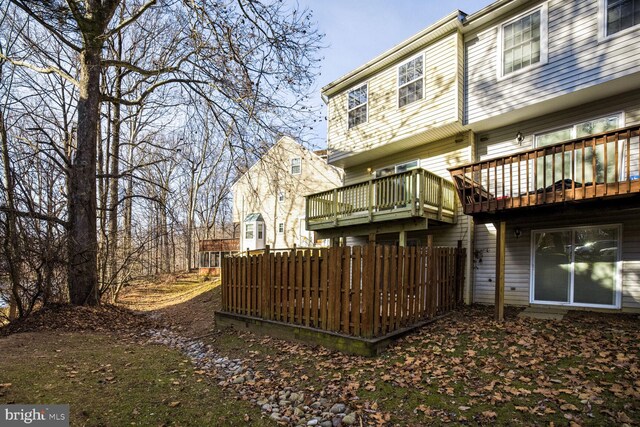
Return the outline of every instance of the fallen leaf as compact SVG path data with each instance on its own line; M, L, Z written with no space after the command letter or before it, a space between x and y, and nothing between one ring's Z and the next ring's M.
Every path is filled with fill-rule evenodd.
M579 407L578 409L575 405L568 403L561 405L560 408L565 411L579 411Z
M179 401L173 401L168 404L169 407L174 408L180 405L182 403Z

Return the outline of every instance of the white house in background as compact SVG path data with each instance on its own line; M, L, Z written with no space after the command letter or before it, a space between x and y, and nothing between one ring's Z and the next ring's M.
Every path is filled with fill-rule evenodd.
M341 169L327 164L325 152L313 152L289 137L282 137L272 148L235 182L232 188L233 196L233 221L240 224L240 250L247 250L263 249L267 244L272 248L289 248L295 245L305 247L315 246L319 244L314 233L306 229L305 216L305 195L318 191L327 190L342 184L343 174Z

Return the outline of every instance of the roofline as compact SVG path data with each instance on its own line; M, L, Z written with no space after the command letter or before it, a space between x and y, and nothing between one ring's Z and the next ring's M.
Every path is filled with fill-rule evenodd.
M463 20L464 31L465 33L485 24L498 17L509 12L517 7L526 3L530 0L497 0L481 9L478 11L466 16Z
M441 33L436 33L437 29L447 31L456 29L461 30L463 21L466 15L465 13L459 10L455 10L420 32L390 49L363 65L357 68L353 71L328 84L321 89L322 97L329 96L354 83L372 74L403 56L409 54L417 49L421 46L439 37Z

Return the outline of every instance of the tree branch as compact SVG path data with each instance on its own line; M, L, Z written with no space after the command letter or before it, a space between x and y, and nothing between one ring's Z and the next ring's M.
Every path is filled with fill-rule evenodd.
M33 64L20 60L16 60L8 57L1 53L0 54L0 59L4 60L14 65L30 69L39 73L48 74L55 74L70 82L78 87L79 85L78 81L65 72L57 68L51 66L47 67L39 67Z

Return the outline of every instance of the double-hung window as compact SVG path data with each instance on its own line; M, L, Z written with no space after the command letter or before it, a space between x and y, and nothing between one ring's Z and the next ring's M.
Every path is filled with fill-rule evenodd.
M547 29L546 4L524 15L517 17L501 26L500 37L501 49L500 66L502 71L501 75L504 76L539 63L546 63L547 47Z
M358 125L367 121L368 97L368 85L365 84L357 88L353 89L348 92L348 128L350 129Z
M279 234L284 234L284 224L285 223L281 222L279 223L278 224L278 229L277 227L278 233Z
M291 168L290 170L292 175L299 175L301 172L301 158L297 157L298 158L292 158L291 161Z
M640 0L604 0L606 9L606 35L612 35L634 26L640 24Z
M246 224L245 227L245 239L253 239L254 237L254 224Z
M401 65L398 69L398 104L400 108L423 98L424 86L424 60L422 55L421 55Z

